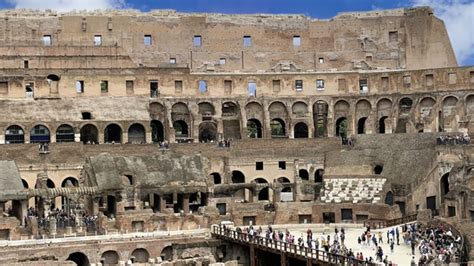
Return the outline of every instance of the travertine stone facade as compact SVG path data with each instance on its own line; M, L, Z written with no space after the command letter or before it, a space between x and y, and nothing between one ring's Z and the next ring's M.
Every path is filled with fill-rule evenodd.
M438 210L441 216L463 225L474 218L473 145L440 145L436 138L441 135L474 136L474 66L458 66L443 22L434 16L431 8L418 8L340 14L330 20L318 20L300 15L264 15L185 14L166 9L148 12L120 11L58 13L21 10L0 10L0 152L0 209L10 215L0 218L0 240L90 232L101 234L140 231L162 231L205 228L214 223L231 220L237 225L266 224L381 221L398 218L425 209ZM247 251L199 239L192 243L179 236L175 239L145 240L136 242L94 243L80 254L76 245L67 245L58 256L47 256L47 249L24 253L28 260L67 260L114 264L133 258L140 263L156 258L186 260L200 252L202 262L236 259ZM51 220L45 228L42 222L56 208L96 218L92 228L63 226ZM18 253L14 255L0 259L0 263L19 263ZM38 214L28 215L33 208Z

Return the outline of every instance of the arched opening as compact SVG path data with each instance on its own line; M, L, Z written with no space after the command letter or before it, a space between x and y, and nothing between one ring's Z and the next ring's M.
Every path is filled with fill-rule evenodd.
M240 127L241 129L240 118L240 112L239 108L235 103L229 102L222 103L223 133L224 138L239 139L241 139L241 132Z
M232 172L232 183L245 183L245 178L244 174L240 171L235 170L233 171Z
M388 191L385 197L385 204L390 205L390 206L394 205L394 200L393 193L390 191Z
M309 174L307 170L305 169L299 169L299 177L303 180L309 180Z
M23 188L28 189L29 187L29 186L26 180L22 179L21 178L22 182Z
M153 143L157 143L163 141L164 141L164 128L162 122L157 120L152 120L150 123L151 128L152 132L152 141Z
M247 122L247 134L248 138L262 138L262 126L259 120L255 119L249 119Z
M345 117L341 117L336 120L336 136L338 136L345 139L346 137L347 139L347 126L348 128L347 122L347 118Z
M97 144L98 142L98 128L91 124L87 124L82 127L80 132L81 138L81 142L83 142L85 144L89 143L92 144Z
M161 252L160 256L163 262L164 261L171 261L173 258L173 251L172 246L166 246Z
M82 266L88 266L90 265L88 257L83 253L81 252L73 252L75 253L71 253L66 260L71 261L72 261L77 264L75 265Z
M202 117L203 120L210 119L215 114L215 110L213 105L207 102L203 102L198 104L198 112Z
M76 178L72 177L67 177L66 180L65 178L61 184L61 187L77 187L79 186L79 182Z
M327 136L327 123L328 109L328 105L326 102L322 101L317 101L313 106L313 114L315 126L315 130L314 135L316 137L323 137Z
M373 168L373 172L375 175L379 175L381 174L383 170L383 166L381 165L377 165Z
M54 74L49 74L47 77L48 80L52 81L56 81L56 82L60 80L60 77L58 75Z
M441 200L444 201L445 194L446 195L449 191L449 172L447 173L445 173L440 180L440 188Z
M270 123L271 131L271 136L274 137L282 137L286 136L285 127L285 123L282 119L276 118L277 119L272 119Z
M252 181L259 184L265 184L269 182L264 178L257 178Z
M199 125L199 141L202 142L207 142L216 141L217 139L217 127L215 123L209 122L204 122Z
M302 122L298 123L297 123L294 128L294 137L297 138L308 138L308 128L306 124Z
M23 129L20 126L14 125L8 127L5 133L5 143L7 144L24 143L24 133Z
M366 128L365 124L366 124L367 117L363 117L358 120L358 126L357 133L360 134L365 134Z
M177 140L182 139L186 139L189 137L188 126L186 122L182 120L178 120L173 123L173 127L175 131L175 137Z
M110 124L105 128L104 135L104 142L107 143L121 143L122 139L122 129L116 124Z
M149 254L147 250L142 248L137 248L139 249L136 249L132 252L131 257L132 263L147 263L149 258Z
M231 102L227 102L222 104L222 116L227 117L229 117L238 115L239 109L236 104L235 104Z
M56 132L56 142L74 142L75 138L75 135L74 130L71 126L67 125L63 125L59 126Z
M413 100L407 97L403 98L402 98L399 103L399 108L401 113L406 113L410 112L411 108L412 108Z
M221 184L222 182L221 175L218 173L211 173L211 176L214 184Z
M268 201L269 199L269 189L270 188L266 187L262 189L258 192L258 200L261 201Z
M50 141L50 132L48 128L43 125L37 125L31 130L30 135L30 143L49 143Z
M320 183L324 181L323 180L324 170L322 169L317 169L315 172L315 181L316 183Z
M386 128L385 121L388 117L386 116L384 116L380 118L379 121L379 133L381 134L385 134Z
M145 130L145 129L142 124L136 123L130 126L128 130L128 142L134 144L139 144L146 143Z
M118 264L119 260L119 255L116 251L110 250L105 252L104 252L101 257L101 262L103 266L114 266Z
M297 117L304 117L307 115L308 109L306 103L302 102L297 102L293 104L292 109L292 113Z
M290 180L288 178L284 177L279 177L277 180L278 183L290 183Z
M131 175L123 175L121 178L121 182L123 186L131 186L135 184L135 181L133 176Z

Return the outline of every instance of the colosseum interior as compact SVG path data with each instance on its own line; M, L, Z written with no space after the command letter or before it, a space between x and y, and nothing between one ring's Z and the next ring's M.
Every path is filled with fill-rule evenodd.
M233 261L227 265L255 265L255 249L213 237L209 230L213 224L232 223L236 226L294 224L344 224L363 227L367 223L380 224L413 216L419 220L435 220L452 226L465 240L464 260L474 257L468 246L474 235L474 146L468 139L474 137L474 66L458 66L444 23L434 15L430 7L339 14L326 21L299 15L236 15L179 13L172 10L80 12L58 13L52 11L0 10L0 125L0 264L15 265L211 265ZM136 239L121 238L135 232ZM320 260L320 265L333 265Z

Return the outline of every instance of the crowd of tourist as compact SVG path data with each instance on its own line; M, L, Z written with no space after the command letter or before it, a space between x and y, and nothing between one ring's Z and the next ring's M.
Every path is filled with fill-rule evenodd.
M37 221L39 228L43 229L48 230L52 218L55 220L57 228L74 227L79 226L78 221L83 223L80 225L87 228L95 228L98 217L89 215L84 213L81 217L76 217L75 213L68 213L61 209L54 209L50 211L47 217L40 216L35 208L31 207L27 209L27 217L35 217ZM26 219L26 224L28 224L28 219Z
M169 149L169 146L168 141L164 140L165 141L160 141L159 144L159 148L162 149Z
M437 144L440 145L467 145L470 143L470 139L469 135L465 134L463 135L449 135L451 136L446 135L442 135L437 137Z
M233 140L229 139L222 139L218 141L218 147L221 148L230 148L231 146L231 141Z
M411 253L411 266L420 265L427 265L444 263L447 264L454 261L454 257L459 257L462 245L460 236L455 236L451 230L442 225L422 227L416 223L411 224L405 224L399 227L389 228L385 233L382 231L373 232L368 225L364 231L357 239L360 249L364 249L371 248L374 252L373 256L354 251L345 244L346 235L344 228L334 228L334 234L327 234L324 232L319 236L308 229L305 236L302 233L298 238L287 230L274 230L270 224L264 231L261 227L256 228L252 225L243 229L237 226L236 231L245 235L251 240L256 236L260 236L259 241L280 242L294 245L300 249L307 248L311 248L314 250L324 250L325 252L369 263L381 263L384 265L395 265L389 258L394 252L395 246L404 245L408 246ZM420 255L419 260L415 260L416 252ZM230 229L224 226L224 232L230 232Z
M47 143L40 143L38 146L39 152L42 153L49 153L49 144Z

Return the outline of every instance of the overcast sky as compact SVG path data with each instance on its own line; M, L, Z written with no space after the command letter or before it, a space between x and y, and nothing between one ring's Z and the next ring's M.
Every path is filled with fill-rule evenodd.
M426 5L434 8L436 16L444 20L458 60L459 65L474 65L474 0L150 0L49 0L0 0L0 8L18 8L51 9L62 11L91 9L124 8L131 8L146 11L153 9L173 9L184 12L208 12L231 13L293 13L304 14L316 18L331 18L339 12L352 11L365 11L379 9L419 6Z

